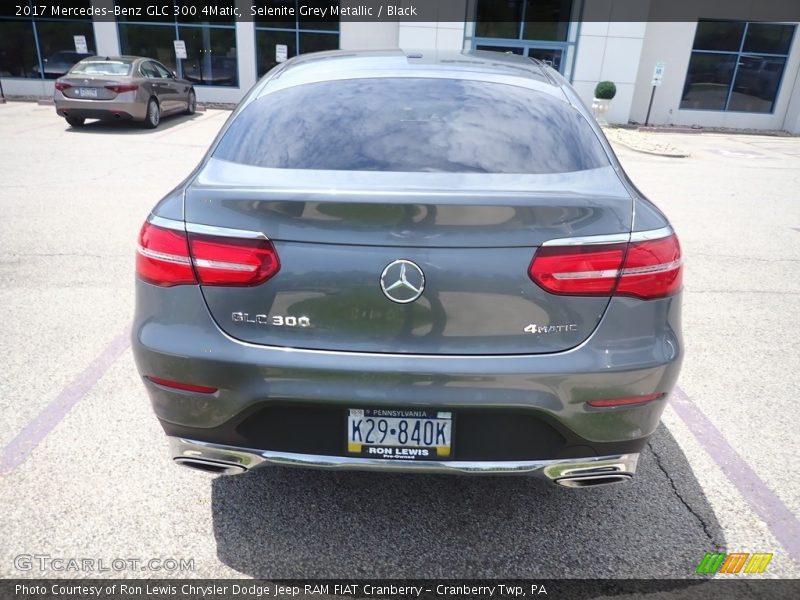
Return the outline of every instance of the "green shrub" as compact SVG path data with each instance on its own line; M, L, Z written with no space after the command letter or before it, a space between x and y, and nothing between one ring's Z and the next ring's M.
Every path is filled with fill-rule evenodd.
M602 81L597 84L594 93L595 97L599 99L605 99L610 100L614 98L616 94L616 87L614 83L610 81Z

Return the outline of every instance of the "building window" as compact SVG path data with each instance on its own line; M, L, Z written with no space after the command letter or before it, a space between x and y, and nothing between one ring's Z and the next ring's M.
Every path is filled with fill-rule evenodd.
M191 7L197 4L181 0L166 0L165 4L170 8L169 14L178 16L163 17L159 20L149 19L145 22L137 22L135 17L120 17L118 25L121 53L152 58L165 65L196 85L238 87L238 67L235 22L233 16L206 16L198 9L192 12L183 10L184 6ZM187 54L187 59L176 59L173 40L184 40ZM122 7L139 3L117 0L116 4ZM217 2L221 7L226 2Z
M0 77L41 78L54 79L63 75L78 61L93 54L95 45L91 18L52 18L52 13L48 11L48 18L41 18L36 14L40 9L35 3L29 0L17 3L27 8L28 16L0 17ZM90 8L90 0L78 0L69 6ZM75 36L82 36L86 46L76 44Z
M795 25L712 20L700 20L698 25L681 101L680 108L685 109L769 113L773 112L795 29Z
M542 60L569 77L571 72L577 35L576 21L579 10L579 0L506 0L499 2L495 0L476 0L474 36L471 41L473 48L513 53Z
M288 59L298 54L339 49L339 20L304 17L299 16L298 2L294 0L285 0L272 3L279 6L294 7L295 17L282 20L266 17L255 16L257 63L257 73L260 77L280 62L285 54ZM333 2L335 6L339 2Z

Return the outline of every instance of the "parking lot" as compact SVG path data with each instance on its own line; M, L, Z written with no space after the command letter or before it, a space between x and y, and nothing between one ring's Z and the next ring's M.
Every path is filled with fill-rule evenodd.
M0 401L0 528L3 532L0 567L2 577L88 576L92 573L28 568L20 555L70 559L192 559L188 571L122 570L123 576L260 577L692 577L705 552L773 552L765 577L800 577L800 484L790 464L800 440L800 201L800 138L713 134L661 134L690 154L687 159L663 158L618 147L618 154L633 180L671 219L681 239L685 257L684 333L687 351L678 390L642 460L633 484L568 491L526 478L486 478L326 472L272 468L220 479L174 466L132 359L127 336L133 312L134 255L137 233L151 206L192 170L229 114L218 110L167 119L155 130L95 123L72 130L49 107L19 102L0 105L0 208L0 274L2 386Z

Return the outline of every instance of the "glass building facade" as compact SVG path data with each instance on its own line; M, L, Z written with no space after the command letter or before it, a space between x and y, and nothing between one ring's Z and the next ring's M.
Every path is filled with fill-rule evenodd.
M799 21L759 21L746 11L721 9L711 16L699 5L694 16L683 21L649 20L646 6L638 19L604 22L616 13L596 7L617 2L619 11L630 3L620 0L598 3L593 0L465 0L464 21L379 23L349 20L327 20L301 15L302 0L162 0L157 3L134 0L74 0L68 4L78 9L158 7L158 11L121 14L114 20L87 17L55 18L36 13L37 0L0 1L0 77L7 96L46 97L52 93L52 81L87 54L132 54L152 57L195 84L199 102L236 104L257 80L277 64L299 54L336 49L380 49L493 50L546 61L570 81L585 104L590 105L596 84L601 80L615 81L618 92L608 117L612 123L645 122L653 96L652 123L800 130ZM666 76L654 97L650 83L655 63L666 62ZM251 13L251 8L291 8L295 11ZM185 44L186 58L176 56L176 39ZM236 22L232 8L250 16ZM218 13L211 15L201 8L212 4ZM8 8L20 5L23 13Z
M295 8L295 18L286 20L271 20L265 17L256 17L255 23L256 39L257 73L259 77L276 65L282 56L292 57L298 54L339 49L339 23L306 17L301 17L297 9L299 2L290 0L275 3ZM338 5L339 1L330 3Z
M773 111L784 73L796 27L790 24L757 23L737 21L702 20L698 23L690 62L688 68L680 108L685 109L769 113Z
M20 0L17 4L28 10L20 10L21 15L7 16L0 20L0 77L35 79L54 79L62 75L83 57L94 54L95 46L92 18L63 18L39 17L34 3L29 0ZM71 5L87 7L91 5L91 0L75 0Z
M512 53L542 60L569 78L573 72L581 5L581 0L477 0L474 32L474 36L469 40L474 48Z

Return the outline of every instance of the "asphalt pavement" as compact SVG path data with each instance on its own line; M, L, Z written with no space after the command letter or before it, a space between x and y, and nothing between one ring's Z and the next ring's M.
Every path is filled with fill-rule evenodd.
M135 370L127 338L133 307L133 263L137 232L152 205L192 170L229 114L217 110L166 119L157 130L95 123L73 130L48 107L18 102L0 105L0 275L2 386L0 401L0 531L0 577L171 576L212 577L697 577L693 572L707 551L774 553L764 577L800 577L800 486L789 465L799 441L800 359L800 138L714 134L666 135L665 141L688 151L689 158L662 158L618 147L619 157L637 185L669 215L680 237L686 258L684 323L687 352L677 394L630 484L581 490L554 488L534 479L338 473L270 468L233 477L214 477L171 465L166 443ZM57 569L53 559L90 559L96 571ZM162 561L117 570L115 560Z

